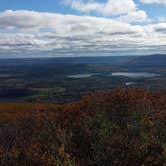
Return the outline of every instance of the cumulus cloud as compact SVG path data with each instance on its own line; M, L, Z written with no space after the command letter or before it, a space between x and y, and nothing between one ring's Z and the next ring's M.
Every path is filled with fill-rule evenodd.
M165 33L166 33L166 23L161 23L156 25L155 24L154 28L156 32Z
M56 23L56 20L52 20L59 16L59 17L61 16L57 14L45 13L41 13L32 11L20 10L17 11L7 10L8 11L0 12L0 28L9 28L7 29L15 28L19 28L23 30L28 30L32 29L32 30L41 28L45 27L46 28L50 28L55 27Z
M154 3L162 4L166 4L166 0L141 0L141 2L149 4Z
M63 0L64 4L71 6L72 9L87 13L92 12L96 12L106 16L113 15L118 15L123 14L134 11L137 9L136 5L133 0L108 0L107 2L103 3L92 1L85 2L82 0Z
M148 20L148 17L145 11L141 10L137 11L129 12L128 14L124 15L121 16L117 18L117 20L127 22L129 23L132 22L130 23L135 22L144 22Z
M141 10L139 10L136 4L133 0L115 0L117 1L111 0L107 0L104 4L104 2L93 1L89 1L85 2L82 0L63 0L63 2L64 4L69 6L74 10L89 14L94 12L103 16L108 17L117 17L118 20L131 23L132 22L144 22L148 20L148 17L145 11Z
M87 55L91 52L98 54L101 50L102 54L105 52L113 53L117 51L123 53L123 54L131 51L135 53L139 50L153 50L154 53L154 48L157 50L163 50L166 45L166 35L165 33L166 23L159 24L143 25L133 25L120 20L126 18L116 19L87 16L66 15L54 13L47 13L30 11L22 10L15 11L9 10L11 11L5 11L0 13L0 57L6 53L10 52L10 56L13 53L17 54L21 54L22 52L31 54L35 52L35 55L37 55L36 51L41 55L45 53L51 55L63 55L60 53L71 55L80 54L85 51ZM135 50L136 52L132 51Z
M65 15L53 13L45 13L30 11L21 10L17 11L13 11L9 10L11 11L5 11L0 13L0 28L7 29L19 29L24 31L28 30L32 31L46 29L50 29L58 33L64 35L68 34L67 35L71 34L72 35L76 34L93 33L99 32L103 30L108 31L108 33L112 33L120 31L120 32L124 32L133 31L133 27L126 23L122 23L122 22L111 19L101 18L86 16Z

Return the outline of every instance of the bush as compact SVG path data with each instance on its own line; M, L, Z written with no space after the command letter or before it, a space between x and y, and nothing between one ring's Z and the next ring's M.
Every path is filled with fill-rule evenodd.
M150 165L166 165L166 96L162 94L156 94L148 93L138 90L125 90L124 89L111 92L103 92L87 95L80 102L63 105L57 109L45 112L41 111L32 113L28 116L23 117L14 122L9 123L0 127L0 165L5 166L88 166L108 166L113 165L117 166Z

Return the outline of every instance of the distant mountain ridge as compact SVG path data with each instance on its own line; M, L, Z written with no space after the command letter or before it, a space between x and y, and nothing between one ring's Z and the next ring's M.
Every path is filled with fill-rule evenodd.
M106 56L86 57L70 57L46 58L22 58L4 59L5 58L0 59L0 66L11 66L28 65L32 66L30 65L53 64L51 65L58 64L62 64L66 63L71 64L108 64L114 66L166 66L166 54L155 54L153 55L132 56Z
M48 58L50 57L42 58L18 58L4 59L6 58L0 59L0 65L8 66L13 65L15 66L24 65L49 64L62 64L66 63L71 64L104 64L117 65L121 65L125 63L134 58L134 56L98 56L94 57L62 57Z
M140 56L133 58L129 59L126 63L125 61L125 65L138 66L166 66L166 55L162 54L153 54L155 55Z

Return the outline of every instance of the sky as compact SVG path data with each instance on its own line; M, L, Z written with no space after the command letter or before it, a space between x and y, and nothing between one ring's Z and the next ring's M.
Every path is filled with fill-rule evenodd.
M143 55L159 53L166 54L166 0L45 0L0 0L0 58L7 57L49 57L78 56L92 56L123 55Z

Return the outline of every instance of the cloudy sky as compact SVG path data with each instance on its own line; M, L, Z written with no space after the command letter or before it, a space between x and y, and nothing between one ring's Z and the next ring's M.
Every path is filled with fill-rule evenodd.
M23 57L56 56L91 56L114 55L141 55L157 53L166 53L166 0L0 0L0 58L5 57Z

